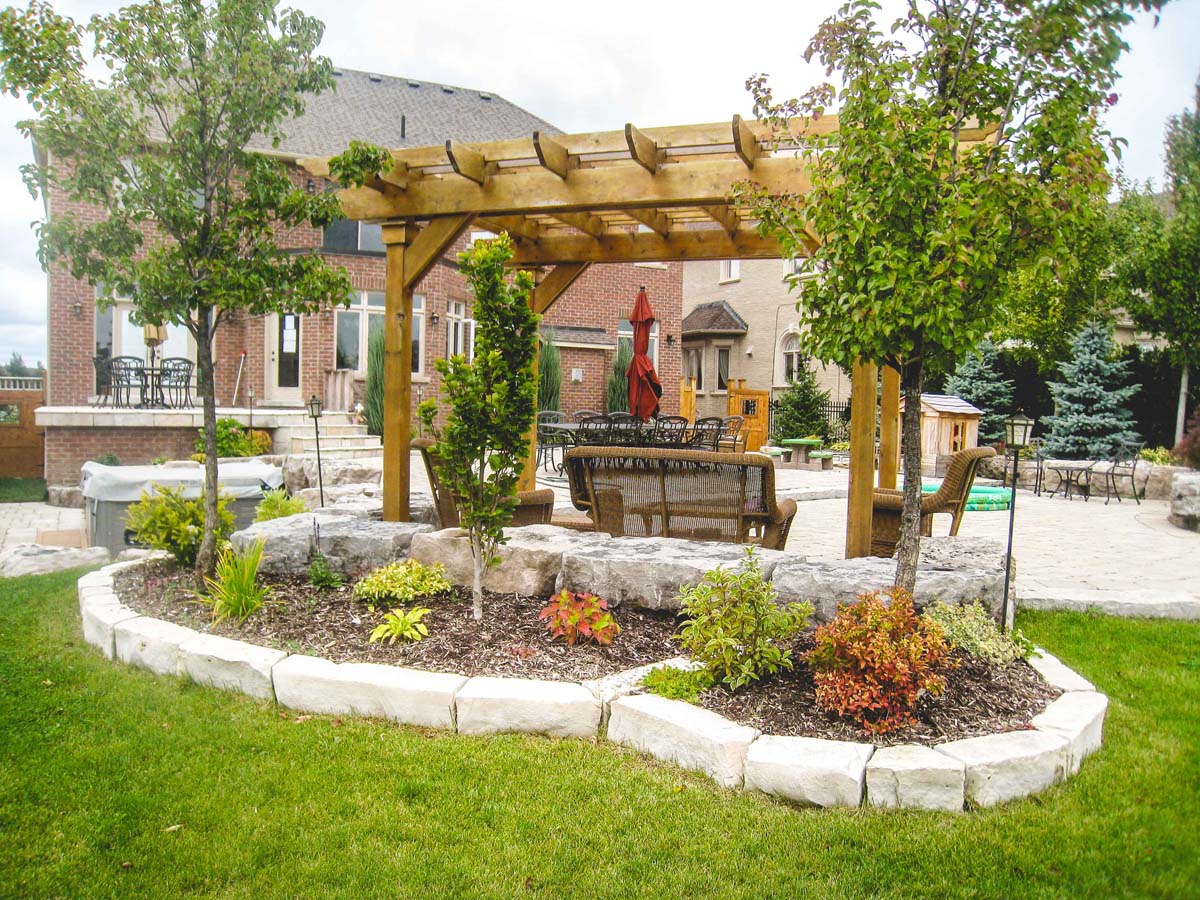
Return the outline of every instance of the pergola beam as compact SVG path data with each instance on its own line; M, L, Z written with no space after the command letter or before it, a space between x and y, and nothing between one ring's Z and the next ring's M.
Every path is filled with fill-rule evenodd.
M571 235L542 237L538 241L520 244L515 249L514 264L520 266L548 265L569 262L655 262L689 260L779 258L780 252L778 244L773 238L763 237L751 230L742 230L731 236L721 229L672 231L666 238L654 233L613 232L598 238Z
M554 217L565 224L592 237L597 238L609 233L609 228L602 219L597 216L584 213L571 213L561 212L554 214Z
M761 155L761 149L758 141L758 137L747 122L739 115L734 115L732 122L732 135L735 150L747 169L753 169L757 160Z
M556 140L536 130L533 135L533 145L539 164L544 168L565 179L572 166L572 160L568 149Z
M477 223L482 227L496 234L503 232L507 233L517 241L537 241L541 235L541 226L536 222L522 216L494 216L478 219Z
M730 206L704 206L700 209L716 223L732 238L736 235L739 229L740 221L735 211Z
M624 212L636 221L645 226L660 237L666 238L670 234L671 224L669 218L662 212L656 209L629 209Z

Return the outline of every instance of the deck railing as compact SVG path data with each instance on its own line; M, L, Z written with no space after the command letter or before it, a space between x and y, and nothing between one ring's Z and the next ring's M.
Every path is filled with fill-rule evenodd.
M0 376L0 390L11 391L41 391L43 387L43 378L40 376Z

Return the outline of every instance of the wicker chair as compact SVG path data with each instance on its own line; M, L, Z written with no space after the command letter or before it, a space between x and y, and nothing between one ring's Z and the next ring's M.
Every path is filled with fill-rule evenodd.
M980 461L995 456L995 450L989 446L960 450L952 456L941 486L935 493L923 495L921 501L920 533L931 536L933 515L939 513L949 513L952 517L949 535L957 535ZM873 556L892 557L899 541L903 499L903 491L877 488L874 492L872 520L871 552Z
M430 450L438 444L428 438L417 438L411 445L421 451L421 458L425 465L425 474L429 476L429 489L433 496L433 501L443 528L457 528L459 524L458 506L454 501L454 495L447 490L438 476ZM548 488L538 491L517 491L517 505L510 523L514 528L523 525L553 525L551 518L554 512L554 491Z
M783 549L797 508L794 500L775 501L774 467L770 459L756 454L721 453L683 449L606 447L577 447L568 451L565 458L573 505L589 514L597 531L617 536L653 536L760 545L770 549Z

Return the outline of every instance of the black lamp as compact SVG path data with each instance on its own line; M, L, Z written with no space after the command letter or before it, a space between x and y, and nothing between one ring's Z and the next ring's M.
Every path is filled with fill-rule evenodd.
M320 449L319 420L322 413L322 408L320 400L314 393L306 404L309 416L313 419L316 442L320 506L324 508L323 478Z
M1007 628L1009 591L1011 575L1011 563L1015 515L1015 506L1020 450L1028 446L1035 421L1024 415L1023 410L1005 420L1006 449L1011 450L1012 456L1012 475L1010 501L1010 513L1004 586L1002 604L1001 629Z

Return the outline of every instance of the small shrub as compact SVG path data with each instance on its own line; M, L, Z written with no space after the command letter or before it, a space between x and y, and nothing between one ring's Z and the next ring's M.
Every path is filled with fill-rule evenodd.
M415 560L405 560L391 563L370 572L355 584L353 592L357 599L368 601L372 604L385 602L401 604L407 604L417 597L437 595L451 590L451 585L445 576L445 570L441 564L425 565Z
M97 457L93 461L106 466L117 466L121 465L120 460L114 452L110 451Z
M580 638L604 645L610 645L621 629L609 611L607 601L588 593L573 593L565 589L551 599L538 615L539 620L545 621L545 626L553 638L563 637L572 647Z
M752 548L748 548L745 562L739 571L727 570L721 567L707 573L700 584L684 588L680 593L681 611L686 618L679 635L683 647L715 677L733 689L793 665L789 645L806 625L813 608L807 603L778 604L774 586L763 578L760 563Z
M226 417L218 420L216 430L216 444L217 456L221 458L267 455L273 452L273 440L269 432L262 430L250 431L234 418ZM204 461L204 435L201 429L195 442L193 459Z
M391 645L398 639L416 642L428 635L428 627L421 620L432 610L422 607L416 607L407 611L397 608L384 615L384 621L373 630L368 643L385 640Z
M313 558L308 570L309 583L316 587L326 589L336 589L343 587L344 581L342 576L330 569L327 559L323 554L317 553Z
M1192 469L1200 469L1200 409L1196 409L1187 425L1182 439L1172 450L1173 456Z
M303 500L290 496L284 488L265 491L262 498L256 509L254 522L262 522L306 512L307 507Z
M916 615L909 592L898 587L859 596L858 602L841 606L834 621L815 630L815 647L804 656L815 673L817 703L826 709L853 719L869 733L883 734L914 722L913 710L923 691L938 695L944 688L945 678L935 670L947 659L949 649L939 626Z
M157 456L152 458L150 462L151 464L156 466L165 464L170 458L166 456Z
M643 677L641 684L649 692L670 699L682 700L691 703L697 703L701 694L713 685L713 676L706 669L685 670L667 666L660 666L653 669Z
M273 439L270 432L260 429L256 429L248 433L248 448L251 452L246 455L255 456L269 455L273 453L274 449Z
M184 498L182 489L155 485L153 493L143 492L140 500L130 505L127 514L127 525L139 543L152 548L170 552L181 566L189 567L193 565L204 533L204 495L192 499ZM217 541L224 541L234 529L234 516L227 508L229 499L221 496L218 500L218 514Z
M265 541L259 540L250 545L243 553L239 553L227 544L219 554L214 577L205 577L209 595L205 600L212 605L214 625L232 616L241 624L260 607L270 595L270 589L257 583L257 576Z
M1006 666L1020 659L1027 658L1032 651L1032 644L1018 631L1013 631L1011 635L1004 634L985 608L978 601L963 605L951 605L938 601L927 607L922 614L925 619L933 622L941 628L948 643L972 656L978 657L999 666Z
M1139 458L1154 465L1170 466L1179 465L1180 460L1176 458L1170 449L1161 446L1152 448L1144 448L1138 452Z

